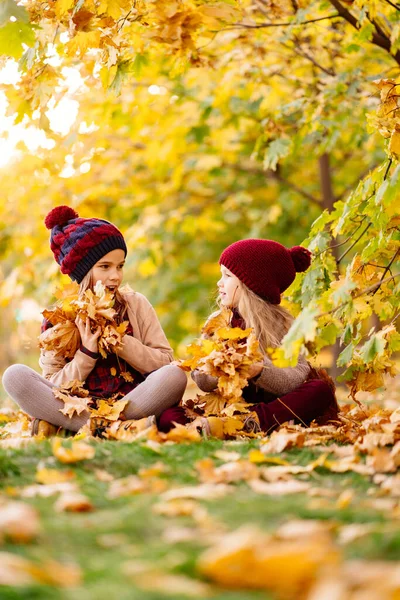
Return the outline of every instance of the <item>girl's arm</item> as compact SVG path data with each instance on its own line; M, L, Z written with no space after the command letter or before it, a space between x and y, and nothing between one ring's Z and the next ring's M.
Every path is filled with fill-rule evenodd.
M56 386L60 386L70 381L77 380L84 382L96 364L96 359L89 356L79 349L72 360L68 362L64 358L57 356L54 351L46 351L42 349L39 360L39 364L42 370L43 376Z
M71 361L67 362L65 358L58 356L52 351L46 351L42 349L39 360L39 364L42 369L43 376L55 385L60 386L70 381L77 380L84 382L95 366L97 358L100 356L97 351L98 347L98 341L101 331L99 327L92 333L89 319L84 322L78 317L75 322L79 331L81 339L81 347L77 351ZM51 334L51 328L46 330Z
M309 374L310 370L310 366L304 357L300 356L296 367L285 367L287 368L276 367L268 357L264 357L264 367L259 376L253 378L252 382L269 392L278 396L291 392L304 382Z
M143 374L149 373L161 367L170 363L173 359L173 353L153 307L147 299L142 295L138 293L130 294L126 297L131 314L130 320L133 328L134 336L126 335L123 338L123 348L116 353L134 368Z

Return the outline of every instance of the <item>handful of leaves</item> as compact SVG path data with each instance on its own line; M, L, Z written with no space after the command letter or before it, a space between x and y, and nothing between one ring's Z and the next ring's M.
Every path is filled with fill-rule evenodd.
M128 320L118 325L116 321L117 314L113 307L114 303L113 295L107 291L103 284L98 280L93 291L89 289L79 296L79 286L74 283L61 290L57 290L56 295L59 301L53 309L43 311L43 316L51 322L53 327L42 333L39 337L39 346L47 350L55 351L57 355L61 355L66 358L73 358L80 345L80 333L74 321L78 315L84 322L88 317L93 325L93 330L99 326L101 327L101 334L98 341L98 346L101 356L105 358L107 353L114 352L122 347L122 338L126 331L128 324Z
M218 378L218 392L221 397L230 403L238 401L242 395L242 390L247 384L250 374L250 368L254 363L262 361L263 357L260 351L259 343L252 328L244 330L240 328L231 328L229 325L232 313L229 309L224 309L208 321L202 331L203 337L187 347L192 357L182 362L180 366L187 371L197 370L206 374Z

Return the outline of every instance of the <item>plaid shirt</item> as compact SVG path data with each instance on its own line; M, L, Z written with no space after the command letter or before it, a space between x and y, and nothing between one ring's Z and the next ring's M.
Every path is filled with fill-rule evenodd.
M84 383L83 387L89 391L92 397L108 398L117 393L122 397L127 394L145 380L145 376L135 369L125 361L120 359L118 355L111 353L104 358L100 356L97 360L93 369L86 379ZM50 321L44 319L41 326L42 333L53 326ZM133 381L126 381L120 373L128 373L133 379ZM130 322L125 334L133 336L133 330ZM111 374L115 371L115 375ZM67 359L68 362L72 359Z

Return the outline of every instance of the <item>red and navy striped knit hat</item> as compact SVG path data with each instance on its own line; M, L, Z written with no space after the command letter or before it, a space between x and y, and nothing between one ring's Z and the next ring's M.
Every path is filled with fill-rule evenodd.
M245 285L263 299L273 304L280 304L282 294L291 284L294 280L297 272L304 272L311 264L311 251L301 246L295 246L290 249L275 241L262 239L244 239L236 242L227 247L222 253L219 262L234 274Z
M45 219L46 228L51 229L50 243L56 262L60 265L62 273L69 275L71 279L80 283L93 266L104 256L115 249L122 249L127 255L127 248L122 233L111 223L105 220L94 218L80 218L77 212L70 207L63 205L55 208L49 212Z

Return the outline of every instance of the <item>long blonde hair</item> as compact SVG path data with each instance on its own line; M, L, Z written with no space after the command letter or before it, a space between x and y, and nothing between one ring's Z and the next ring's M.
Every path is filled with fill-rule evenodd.
M118 324L122 322L126 314L128 307L127 302L125 298L117 288L115 295L115 300L114 309L116 310L117 314L116 320ZM91 269L85 276L81 281L79 291L79 295L83 294L86 290L90 289L93 290L93 269Z
M267 348L279 346L282 339L289 329L294 319L292 315L284 308L279 305L275 305L264 300L252 291L244 284L239 279L240 289L240 296L237 309L245 323L246 327L252 327L260 344L261 351L265 354Z

